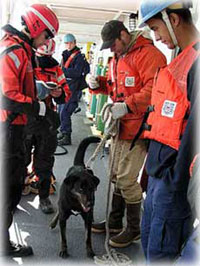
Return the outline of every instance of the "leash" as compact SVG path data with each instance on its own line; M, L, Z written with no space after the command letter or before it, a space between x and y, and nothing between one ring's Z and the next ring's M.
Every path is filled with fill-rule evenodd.
M106 254L105 254L101 256L94 256L94 260L95 264L100 265L123 266L129 266L133 265L131 260L130 260L128 256L122 253L119 253L109 247L109 240L110 236L109 227L110 202L111 190L111 177L113 172L114 156L112 158L110 166L108 175L109 177L109 181L107 193L106 216L106 236L104 246L105 246ZM101 118L103 123L105 123L105 131L104 129L105 134L103 138L86 164L86 167L90 167L88 166L94 161L98 154L100 150L104 145L107 139L111 137L111 136L117 138L114 140L118 141L119 129L119 119L115 120L112 117L111 110L112 104L108 103L109 104L105 104L101 112ZM116 145L114 145L113 155L114 155L115 155L116 149Z
M64 150L60 152L55 151L54 155L57 156L68 154L68 152L67 147L66 149L63 145L59 145L58 143L57 148L60 147L58 148Z

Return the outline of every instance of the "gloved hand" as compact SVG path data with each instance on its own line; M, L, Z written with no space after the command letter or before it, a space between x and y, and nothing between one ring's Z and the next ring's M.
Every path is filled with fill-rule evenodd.
M100 86L98 81L97 80L95 76L91 75L90 75L88 79L88 84L90 89L94 90L98 88L100 87L98 86Z
M60 120L59 115L56 111L54 111L47 107L45 117L51 126L50 130L57 130L55 129L59 128L60 124Z
M119 102L119 103L117 102L116 104L115 102L111 108L112 116L113 119L117 119L122 117L126 114L128 113L128 109L126 104L123 102L124 103Z

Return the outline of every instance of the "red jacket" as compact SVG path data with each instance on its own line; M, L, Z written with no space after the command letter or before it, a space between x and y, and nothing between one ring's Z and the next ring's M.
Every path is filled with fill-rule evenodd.
M194 49L193 46L196 43L193 43L187 47L165 68L160 70L154 86L152 92L152 98L151 103L154 107L154 111L150 113L149 118L148 116L147 124L150 125L149 131L145 131L144 135L146 138L153 139L164 144L169 146L177 150L180 145L182 135L186 126L187 120L188 115L190 107L190 103L187 97L187 79L188 73L192 65L199 55L200 52Z
M144 113L150 103L152 87L154 76L158 68L166 65L166 60L164 56L153 44L152 40L147 39L140 35L132 46L125 55L121 56L118 61L114 58L111 60L107 77L99 77L100 88L92 92L97 93L109 94L114 102L118 102L125 101L132 113L129 113L120 119L120 139L133 139L138 131L143 119Z
M23 47L19 49L16 49L1 57L0 62L0 78L1 92L5 97L15 101L19 103L32 103L32 100L36 98L35 90L33 74L33 70L31 61L32 53L32 48L28 43L24 41L18 36L8 32L3 38L0 43L0 47L1 53L7 48L14 45L18 44ZM25 114L17 115L17 118L11 123L18 124L22 125L27 123L27 118ZM10 112L5 110L0 109L0 121L6 121L7 117Z

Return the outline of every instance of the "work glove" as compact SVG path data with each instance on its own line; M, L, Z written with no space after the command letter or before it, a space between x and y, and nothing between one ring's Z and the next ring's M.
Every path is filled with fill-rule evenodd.
M111 108L112 117L113 119L117 119L122 117L126 114L128 113L128 109L126 104L124 102L122 103L118 102L120 103L114 103L112 107Z
M98 81L97 80L95 76L91 75L90 75L88 79L88 83L89 87L91 90L95 90L96 89L100 87L98 86L100 86Z

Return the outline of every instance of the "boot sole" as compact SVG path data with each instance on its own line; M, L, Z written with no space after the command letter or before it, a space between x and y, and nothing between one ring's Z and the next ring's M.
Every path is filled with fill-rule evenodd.
M94 233L100 233L98 234L102 233L106 233L106 230L104 229L99 229L93 228L90 230ZM109 233L119 233L124 229L122 228L120 229L109 229Z
M116 248L122 248L126 247L130 245L136 241L140 240L141 236L139 236L141 235L137 236L132 240L128 242L124 243L117 243L115 242L110 239L109 241L109 245Z

